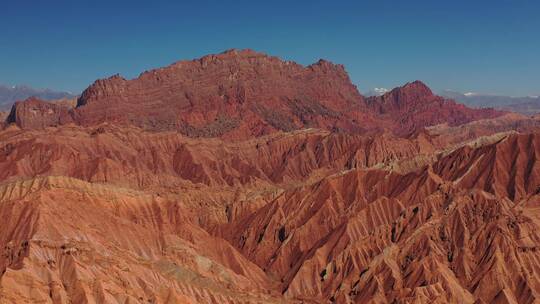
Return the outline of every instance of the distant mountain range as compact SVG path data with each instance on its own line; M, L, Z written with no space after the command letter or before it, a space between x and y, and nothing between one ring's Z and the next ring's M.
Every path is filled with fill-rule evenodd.
M466 93L462 93L449 90L445 90L439 93L445 97L450 98L469 106L479 108L488 107L515 112L527 115L535 114L540 112L540 100L539 96L514 97L510 96L494 95L485 94L470 92Z
M34 96L39 98L43 100L51 100L75 98L73 97L77 96L69 92L56 91L49 89L38 89L23 85L11 86L0 85L0 111L5 111L10 109L12 105L15 101L24 100L30 97Z

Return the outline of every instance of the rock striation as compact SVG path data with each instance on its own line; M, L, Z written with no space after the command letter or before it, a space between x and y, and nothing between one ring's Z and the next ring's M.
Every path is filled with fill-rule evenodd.
M216 55L210 55L191 61L180 61L169 66L145 72L135 79L127 80L118 75L98 80L86 89L78 99L76 108L69 111L63 111L35 125L9 120L24 128L35 128L44 125L74 123L84 126L91 126L107 123L130 125L153 131L178 131L190 137L217 137L236 140L248 139L281 131L285 132L308 128L316 128L336 132L355 134L375 133L386 129L401 135L407 135L428 126L445 123L455 126L479 119L500 116L503 112L487 109L473 109L435 95L426 85L418 81L397 88L381 96L364 98L350 80L343 66L322 60L308 66L304 66L250 50L232 50ZM36 120L29 116L27 120L23 115L32 115L26 110L17 108L31 108L36 106L36 99L14 105L12 112L18 112L20 121ZM46 109L55 113L56 109Z

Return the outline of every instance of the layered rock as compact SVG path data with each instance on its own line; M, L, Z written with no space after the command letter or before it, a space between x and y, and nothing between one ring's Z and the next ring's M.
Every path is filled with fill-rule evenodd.
M473 157L463 157L464 149L457 150L423 170L403 175L386 171L358 169L330 177L308 187L301 187L287 191L257 211L219 230L219 234L228 239L247 257L271 275L281 279L282 292L289 297L307 297L347 303L381 302L388 303L399 301L447 303L452 302L466 303L502 301L524 303L538 301L539 284L538 265L540 237L537 205L540 170L535 157L538 135L509 136L502 141L468 151ZM488 158L493 169L485 170L481 159ZM506 150L512 145L521 147L513 151Z
M194 137L218 137L241 138L264 135L278 130L287 131L310 127L351 131L360 131L364 127L360 121L364 115L360 111L364 106L363 99L349 79L343 67L322 60L307 67L249 50L231 50L221 54L208 56L192 61L181 61L167 67L146 72L132 80L126 80L117 75L107 79L97 81L82 93L74 116L81 125L92 125L103 122L130 124L153 130L179 130L184 134Z
M73 122L83 126L93 126L103 123L112 123L126 126L130 125L153 131L178 131L190 137L216 137L239 140L261 136L277 132L311 128L354 134L375 133L384 130L390 130L401 135L408 135L425 127L446 122L453 126L484 118L498 117L502 112L486 109L472 109L435 95L422 83L418 81L393 90L381 96L365 99L351 82L343 66L323 60L305 67L296 63L248 50L232 50L216 55L210 55L191 61L180 61L169 66L145 72L135 79L127 80L118 75L98 80L84 91L79 98L75 109L57 114L58 109L47 106L40 106L45 113L34 115L42 116L41 121L30 124L22 121L36 120L25 110L18 114L19 120L8 120L26 129ZM20 108L37 109L35 100L15 105L12 112Z
M68 176L83 180L163 193L168 193L182 190L194 194L185 198L201 211L197 216L203 225L230 220L237 213L242 213L245 206L233 202L246 200L240 194L251 191L271 194L270 198L281 189L316 181L328 175L354 168L382 167L395 161L419 155L428 155L435 150L427 140L412 141L388 135L373 137L331 133L313 130L288 133L279 133L249 141L230 143L214 139L193 139L174 133L160 133L146 132L136 128L121 128L104 124L103 126L91 128L72 127L50 128L46 130L24 131L10 130L0 134L0 181L10 181L38 176ZM212 205L197 206L200 199ZM225 213L225 205L230 207Z

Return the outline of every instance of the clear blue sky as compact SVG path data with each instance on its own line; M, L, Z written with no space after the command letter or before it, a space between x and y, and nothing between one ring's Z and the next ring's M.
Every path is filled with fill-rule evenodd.
M264 1L97 1L1 1L0 6L0 84L20 84L79 92L96 79L118 73L131 78L145 70L166 65L181 59L190 59L232 48L250 48L308 65L321 58L344 64L355 84L363 91L376 87L393 87L415 79L423 80L435 90L446 89L515 95L540 95L540 1L462 1Z

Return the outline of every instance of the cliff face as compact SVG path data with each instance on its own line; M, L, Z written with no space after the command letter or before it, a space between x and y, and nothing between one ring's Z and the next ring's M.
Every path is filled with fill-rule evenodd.
M364 99L351 83L342 66L323 61L307 67L250 51L232 51L149 71L130 81L117 76L97 81L80 96L75 109L69 101L50 103L32 98L15 104L0 134L0 219L0 299L0 303L281 303L534 303L540 301L540 165L540 119L488 110L474 110L434 95L422 82L409 83L382 96Z

